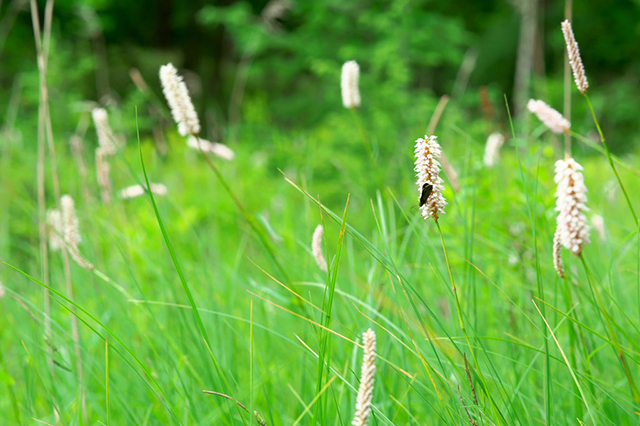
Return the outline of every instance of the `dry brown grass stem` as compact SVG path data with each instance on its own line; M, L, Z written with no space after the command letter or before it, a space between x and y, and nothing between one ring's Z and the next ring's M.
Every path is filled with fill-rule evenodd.
M50 285L49 276L49 263L47 242L46 209L46 191L45 187L46 175L45 163L47 157L46 150L48 146L52 172L52 177L55 199L60 200L60 188L49 103L47 81L47 68L51 34L54 0L47 0L45 7L44 24L41 30L37 4L36 0L30 0L31 15L36 47L39 76L39 87L40 93L38 117L38 138L37 191L39 216L40 249L43 268L43 276L45 285ZM86 397L84 390L84 383L83 364L81 355L79 330L76 316L71 314L71 325L75 346L77 375L80 386L80 394L83 423L88 424ZM45 339L51 344L51 300L49 291L45 288L44 292L45 312ZM73 301L73 290L71 280L70 263L69 254L64 250L62 254L68 296ZM48 364L51 372L53 373L53 360L50 353ZM57 418L57 411L53 412ZM71 307L75 312L75 307Z
M203 390L202 393L218 396L234 401L237 405L248 413L250 412L248 408L240 402L228 395L218 392L206 390ZM257 411L253 411L252 415L253 415L257 422L261 426L266 426L266 421L262 417Z

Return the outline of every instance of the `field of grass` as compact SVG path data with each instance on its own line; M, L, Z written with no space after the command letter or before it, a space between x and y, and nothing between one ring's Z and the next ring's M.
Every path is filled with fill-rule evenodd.
M436 109L436 99L416 95L415 109L400 111L365 100L361 108L349 110L337 105L329 117L301 132L270 126L268 101L245 99L242 122L226 129L224 142L237 154L231 162L191 149L168 122L168 107L147 92L144 97L161 112L110 107L111 124L119 139L128 141L111 159L112 201L103 200L96 179L94 126L77 126L88 171L84 177L68 141L73 130L59 127L55 118L74 110L51 99L51 133L47 126L47 109L40 109L40 133L14 119L5 121L0 148L0 390L1 424L126 425L236 425L348 425L354 417L362 360L362 333L371 327L378 337L371 425L638 425L640 418L640 244L634 206L640 186L637 156L614 157L619 181L592 128L572 128L572 156L584 166L590 219L602 217L603 229L594 229L581 257L564 250L564 280L554 270L552 247L556 227L554 163L565 156L565 138L554 135L534 117L527 117L502 130L507 140L496 166L483 165L485 140L499 126L471 115L454 97L433 130L458 175L459 189L445 176L446 213L436 222L420 215L413 165L414 139L423 136ZM56 208L63 193L74 197L82 239L78 250L95 268L82 268L63 251L47 250L41 237L44 210ZM165 183L168 195L118 199L117 189L147 182ZM311 247L312 234L318 225L324 225L323 249L329 272L319 269ZM510 123L507 106L495 106L501 122ZM158 149L158 131L168 141L168 152ZM89 109L77 116L89 124ZM37 89L28 87L28 96L37 96Z
M377 334L378 357L371 424L631 425L639 423L637 382L640 378L640 333L639 246L631 215L604 156L574 140L574 148L584 166L591 214L603 215L606 232L603 239L594 232L582 260L564 251L567 279L561 280L554 270L551 249L555 227L553 165L562 155L558 140L535 122L527 133L516 128L495 168L482 166L485 135L482 125L466 126L453 105L436 129L442 146L459 174L461 185L457 194L446 184L447 213L437 223L420 217L413 173L413 140L421 135L429 116L409 129L376 128L376 106L365 106L362 111L336 110L335 125L293 135L254 126L237 128L228 143L237 153L232 163L210 158L222 181L199 152L188 149L172 128L166 128L171 151L160 157L147 136L138 147L135 134L126 134L129 142L111 161L115 189L144 181L141 153L150 181L167 184L169 195L156 198L158 216L149 197L101 203L89 153L89 181L81 181L67 143L56 140L60 191L74 196L83 239L79 250L96 267L93 273L70 263L73 304L67 291L63 258L58 251L50 253L51 335L45 339L42 260L39 254L35 151L16 144L3 143L0 189L3 299L0 321L0 407L4 424L56 424L108 424L251 424L257 422L229 399L201 392L207 390L228 394L273 425L298 424L341 425L351 423L359 379L361 333L371 326ZM310 249L311 237L317 224L324 224L329 274L319 271ZM618 167L632 199L639 189L635 158L628 157ZM72 312L78 318L84 380L79 382L71 322ZM55 207L52 168L47 166L47 207ZM360 129L373 148L371 157L363 146ZM89 133L85 140L88 152L96 139Z

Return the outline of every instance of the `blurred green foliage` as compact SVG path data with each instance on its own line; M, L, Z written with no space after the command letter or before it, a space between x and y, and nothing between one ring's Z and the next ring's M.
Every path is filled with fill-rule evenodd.
M112 106L120 106L128 113L145 102L130 79L130 69L137 68L157 97L160 93L157 72L159 65L171 61L183 71L199 111L204 115L209 138L226 139L237 124L259 121L271 127L306 129L331 123L331 113L340 106L339 81L341 63L354 58L362 67L361 85L364 108L375 102L398 127L412 122L406 119L419 104L434 105L433 99L444 94L452 94L468 120L481 117L480 88L485 87L497 113L494 125L507 123L503 94L511 101L520 26L520 1L416 0L383 1L365 0L327 0L299 1L289 0L153 1L57 0L55 4L49 78L52 104L75 107L54 109L54 122L68 133L74 130L81 112L91 107L82 101L93 101ZM639 138L635 132L640 60L634 53L640 32L640 6L637 1L624 0L609 4L595 2L574 4L574 26L592 88L592 96L615 152L629 150ZM7 114L12 87L20 86L20 120L35 128L36 90L37 72L30 12L25 0L13 0L0 6L3 17L0 33L8 35L0 53L0 114ZM531 96L544 99L557 108L562 108L564 46L559 24L564 15L563 2L537 1L538 30ZM591 122L582 102L575 102L572 120L577 131ZM460 66L470 58L468 84ZM18 6L15 22L6 17ZM41 20L44 3L39 1ZM142 132L150 130L142 121Z

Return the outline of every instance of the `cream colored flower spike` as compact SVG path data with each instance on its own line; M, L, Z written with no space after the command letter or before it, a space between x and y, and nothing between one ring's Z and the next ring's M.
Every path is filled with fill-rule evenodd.
M485 148L485 152L483 160L485 166L490 167L495 166L498 162L501 148L504 143L504 136L500 133L493 133L488 137Z
M173 118L178 125L178 131L182 136L197 135L200 131L200 124L187 88L182 78L177 72L176 68L170 63L160 68L160 79L165 97L170 107Z
M587 190L584 181L584 177L582 173L583 167L572 158L568 158L570 159L557 161L555 165L555 181L558 185L556 194L557 200L556 205L556 209L559 213L557 219L557 228L561 244L566 248L576 255L580 256L585 245L590 243L589 234L589 228L585 214L588 209L585 204L587 200L586 194Z
M572 69L576 86L582 94L585 94L589 86L580 54L578 45L573 32L571 24L568 20L562 22L561 26L565 41L570 65Z
M313 234L312 241L312 251L316 262L321 271L326 272L328 271L327 263L323 253L322 248L323 236L324 230L322 225L318 225L315 230Z
M442 179L439 175L440 171L440 164L438 160L441 156L441 148L437 141L437 136L426 136L416 140L415 149L415 170L417 177L417 185L419 193L420 208L422 215L425 219L432 217L437 221L441 214L445 213L444 207L447 204L442 193L444 189L444 183Z
M92 117L96 130L96 134L98 138L98 142L100 147L106 155L113 155L117 152L116 146L114 143L114 137L113 132L108 122L108 115L106 110L102 108L96 108L92 110Z
M357 396L356 411L352 425L355 426L367 426L369 422L374 386L374 381L376 370L375 362L376 354L376 335L372 329L368 329L363 335L364 351L360 383Z
M570 130L570 122L563 117L561 113L551 107L541 100L530 99L527 105L528 110L533 113L554 133L559 134L568 133Z
M357 108L361 102L358 84L359 76L359 66L356 61L349 61L344 63L342 68L341 85L342 98L344 107L350 109Z

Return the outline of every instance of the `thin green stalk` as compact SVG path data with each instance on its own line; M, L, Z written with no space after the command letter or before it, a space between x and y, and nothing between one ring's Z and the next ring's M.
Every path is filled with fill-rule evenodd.
M572 366L565 354L561 346L548 322L543 314L540 310L535 302L533 302L534 306L540 315L546 327L549 331L557 346L566 364L575 384L579 391L581 397L594 425L597 425L596 419L591 411L591 405L587 402L586 397L579 382Z
M371 161L372 165L376 165L376 160L370 143L363 126L362 121L358 113L355 108L350 108L351 111L359 131L363 145L369 156Z
M169 253L186 295L192 308L192 312L202 338L220 379L229 394L233 396L231 387L216 357L213 352L213 348L211 344L205 327L196 305L195 300L188 284L169 238L168 234L161 216L152 191L147 191L153 207L155 215ZM135 112L136 118L136 131L140 158L147 189L151 187L149 179L145 166L140 139L138 120L137 107Z
M439 233L444 254L445 261L453 291L456 304L456 309L460 327L464 335L476 369L482 385L485 392L488 392L485 386L486 382L482 372L472 344L466 328L464 320L457 290L447 250L442 231L437 219L435 222Z
M573 323L569 321L568 325L569 329L570 350L571 364L577 366L576 349L576 334ZM564 284L564 295L566 306L566 311L569 312L573 309L574 302L573 301L569 284L566 274L565 273L565 278L562 280ZM574 398L575 412L576 417L580 417L582 414L581 408L580 397L576 394ZM575 390L578 390L577 385Z
M144 374L134 368L133 364L118 350L114 346L114 349L131 367L142 379L159 401L170 413L179 425L183 424L178 416L176 411L167 395L162 388L149 369L123 340L119 338L115 332L95 316L59 291L16 267L6 262L1 262L25 277L50 291L53 295L66 302L76 310L74 310L60 301L56 300L59 304L71 314L75 316L98 336L103 340L107 338L101 334L77 313L79 311L85 315L104 330L106 334L113 337L131 357L140 368Z
M637 228L640 227L640 222L624 185L619 175L617 170L607 143L596 115L593 107L587 94L584 92L584 96L587 102L604 148L610 165L623 192L628 205L634 219L635 224Z
M445 260L446 265L455 299L459 324L462 331L466 336L466 329L464 321L462 316L460 304L456 286L453 275L443 235L439 222L435 220L436 225L438 229L443 249Z
M330 329L332 317L332 310L340 258L346 232L346 220L349 207L350 195L348 195L343 215L342 220L335 260L332 264L332 269L327 277L328 285L325 290L325 292L322 309L322 323L324 327L322 334L321 347L318 356L318 374L316 390L316 394L320 394L323 387L322 382L326 365L327 375L330 374L331 348L331 340L327 329ZM322 424L326 424L326 397L324 394L320 399L319 403L314 405L314 413L313 418L317 419L319 409L322 420Z
M537 230L534 212L531 203L524 172L521 149L517 148L516 151L520 174L522 182L529 215L529 220L531 221L533 242L535 257L537 288L540 299L544 301L544 288L542 280L537 245ZM545 354L545 374L544 378L545 386L545 408L547 420L549 423L552 418L551 397L550 358L548 342L547 329L543 327ZM516 133L508 102L505 94L505 103L510 123L513 138L516 139ZM537 193L537 186L539 167L539 158L536 167L536 185L534 195ZM543 321L546 313L544 306L542 308Z
M110 426L110 390L109 367L109 351L108 334L105 338L105 398L107 421L107 426Z
M636 403L640 405L640 393L639 393L625 357L624 352L618 340L617 334L613 325L612 320L607 311L598 289L594 284L592 279L592 275L583 256L581 254L579 257L586 273L588 282L593 295L594 299L604 317L604 321L609 331L612 341L611 346L614 351L615 355L619 360L630 387L632 393Z
M295 285L278 259L272 246L266 234L262 230L255 219L245 208L237 197L224 177L206 153L202 149L199 142L198 146L202 155L224 188L244 217L246 221L256 234L271 259L281 274L288 288L298 295L300 294ZM300 306L304 306L303 300L297 297L293 299L296 304Z

